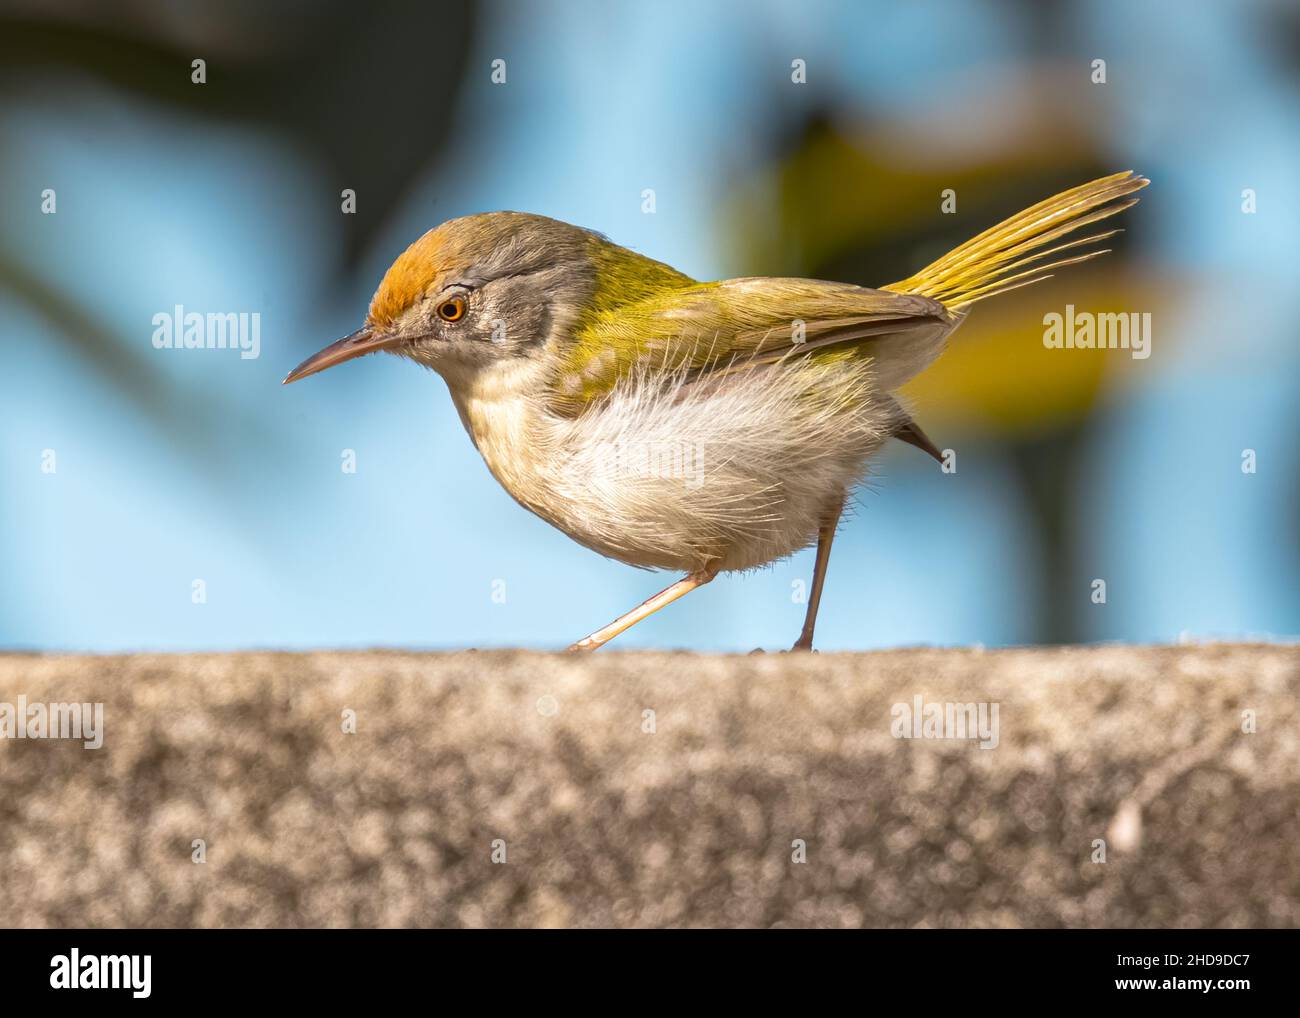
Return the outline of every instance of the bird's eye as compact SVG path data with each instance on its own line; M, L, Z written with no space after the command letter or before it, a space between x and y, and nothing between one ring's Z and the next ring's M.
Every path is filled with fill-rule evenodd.
M448 322L454 322L459 320L464 316L466 309L466 304L463 298L455 297L439 303L436 310L439 317Z

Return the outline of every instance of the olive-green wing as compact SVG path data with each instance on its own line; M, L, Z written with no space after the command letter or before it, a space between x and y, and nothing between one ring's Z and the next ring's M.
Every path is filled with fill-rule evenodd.
M825 281L761 277L683 286L595 315L579 329L559 358L551 408L573 416L592 406L637 372L698 379L752 369L857 348L873 359L877 384L889 391L931 362L957 319L934 299Z

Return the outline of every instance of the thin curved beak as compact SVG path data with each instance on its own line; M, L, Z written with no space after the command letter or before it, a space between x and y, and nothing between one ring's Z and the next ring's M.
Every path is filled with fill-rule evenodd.
M399 337L376 335L368 328L363 328L331 344L305 360L291 371L284 379L283 385L320 372L335 365L364 355L396 346L401 342Z

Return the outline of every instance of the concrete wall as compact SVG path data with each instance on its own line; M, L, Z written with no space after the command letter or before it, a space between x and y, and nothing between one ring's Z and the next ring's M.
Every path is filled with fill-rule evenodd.
M1113 647L1006 651L922 650L850 655L716 657L682 654L350 653L100 657L0 656L0 702L103 701L104 747L91 751L72 741L0 739L0 913L6 926L518 925L969 926L1300 926L1300 651L1296 647L1211 645L1170 648ZM920 695L925 702L997 703L999 744L893 737L891 709ZM505 841L506 863L492 863L493 839ZM356 734L342 731L343 711L356 711ZM194 839L206 842L206 863L192 862ZM1255 733L1243 732L1243 711L1253 711ZM1105 863L1094 862L1096 839L1105 840ZM791 861L801 839L807 862Z

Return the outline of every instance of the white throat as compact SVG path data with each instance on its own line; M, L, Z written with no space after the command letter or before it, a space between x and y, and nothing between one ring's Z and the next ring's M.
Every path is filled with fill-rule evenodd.
M543 457L550 438L544 425L544 414L535 395L544 365L529 358L512 358L501 362L459 370L455 367L442 369L442 373L463 424L494 476L509 492L526 505L532 502L530 489L535 478L534 467L539 457Z

